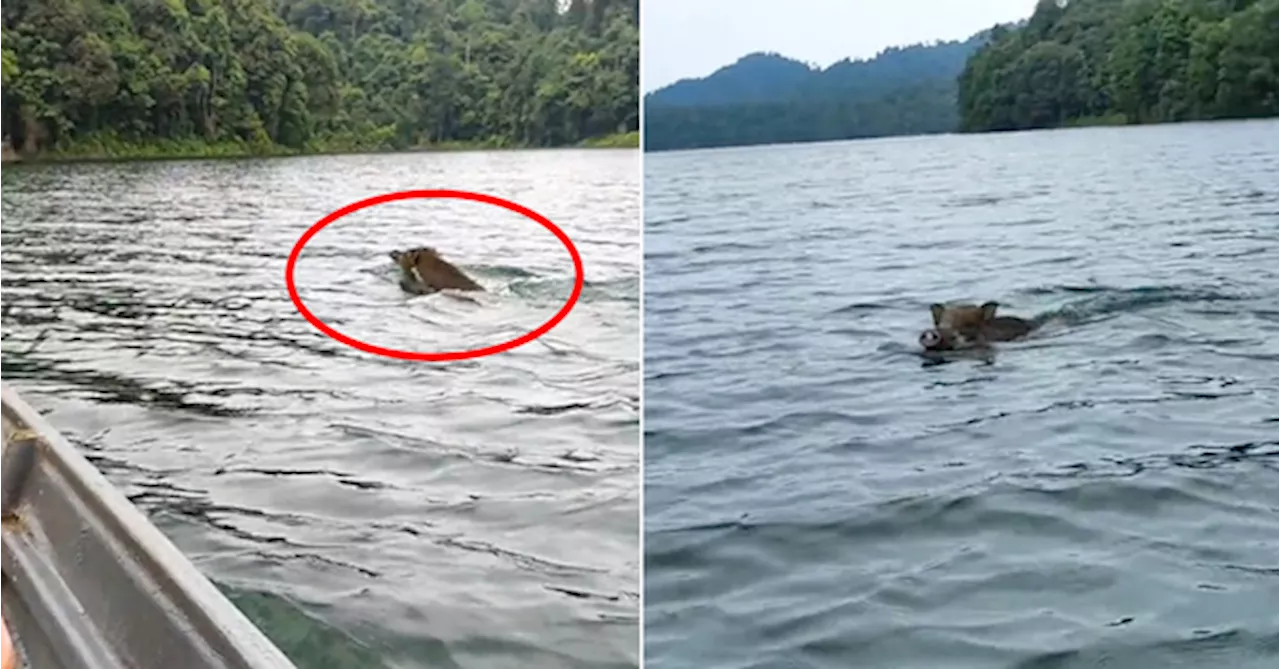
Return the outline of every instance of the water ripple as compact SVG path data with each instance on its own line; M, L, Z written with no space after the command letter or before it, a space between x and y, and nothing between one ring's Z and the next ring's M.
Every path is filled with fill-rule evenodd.
M1273 666L1277 660L1277 264L1277 123L1273 121L903 139L660 154L646 159L646 664L656 667L912 667ZM915 340L933 301L998 299L1003 310L1043 321L1040 337L1002 347L994 356L931 364L917 356Z
M639 172L634 151L313 157L305 159L11 167L3 176L3 374L75 442L304 667L637 666L638 657L638 524ZM441 364L412 363L365 354L330 339L299 316L284 288L284 265L293 243L312 223L343 205L378 192L428 187L463 188L511 198L549 217L572 237L584 260L587 285L574 312L548 336L500 356ZM529 332L559 310L574 284L568 253L547 230L517 215L465 201L403 202L358 212L327 227L306 247L296 271L299 290L309 310L345 334L383 346L415 350L454 350L494 344ZM387 251L425 244L440 248L490 290L471 302L447 295L409 296L400 291Z

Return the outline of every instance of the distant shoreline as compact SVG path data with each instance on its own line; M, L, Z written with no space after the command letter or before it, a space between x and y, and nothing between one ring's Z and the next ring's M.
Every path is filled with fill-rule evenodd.
M123 143L109 148L100 144L24 155L6 145L0 160L4 164L49 164L194 160L257 159L313 156L514 151L541 151L587 149L640 149L639 132L634 131L586 139L576 144L556 146L503 146L487 142L452 142L399 149L390 148L342 147L327 146L299 150L278 146L256 147L245 144L227 142L214 144L190 142L158 142L145 144Z
M692 146L679 147L645 148L644 153L662 153L727 150L731 148L752 148L778 146L823 145L844 142L867 142L879 139L900 139L924 137L974 137L986 134L1037 133L1046 130L1079 130L1095 128L1155 128L1161 125L1182 125L1196 123L1221 123L1264 122L1268 120L1279 120L1270 115L1242 116L1238 118L1172 120L1168 122L1146 123L1122 123L1113 118L1076 119L1072 122L1041 128L1025 128L1005 130L947 130L941 132L898 133L864 137L837 137L829 139L796 139L792 142L782 138L776 141L743 143L736 145Z

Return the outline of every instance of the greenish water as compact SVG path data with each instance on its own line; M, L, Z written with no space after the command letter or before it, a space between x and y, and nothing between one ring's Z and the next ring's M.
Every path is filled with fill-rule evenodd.
M3 173L3 376L72 441L303 668L636 667L639 661L639 394L639 167L637 151L565 150L7 166ZM284 286L285 260L298 237L321 217L351 202L385 192L424 188L472 189L516 201L550 218L572 238L583 258L588 283L574 312L545 337L500 356L442 364L407 362L364 354L326 337L297 314ZM410 201L363 210L329 226L307 245L296 270L299 291L308 308L340 331L375 344L414 350L453 350L507 341L542 324L563 305L573 285L572 265L561 242L531 220L496 208L462 201ZM490 290L473 301L402 293L388 251L432 244Z

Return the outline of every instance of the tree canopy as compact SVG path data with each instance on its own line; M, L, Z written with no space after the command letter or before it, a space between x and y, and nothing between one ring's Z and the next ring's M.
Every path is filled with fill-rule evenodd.
M37 153L86 143L178 141L233 144L258 149L385 149L454 143L481 143L500 146L557 146L638 128L638 0L15 0L3 4L3 134L24 152Z
M683 80L649 94L645 99L645 149L654 150L829 140L953 131L959 121L956 112L956 80L967 60L986 40L985 31L966 40L888 48L870 60L839 62L821 70L775 54L752 53L704 78Z
M848 139L892 135L963 131L997 131L1098 123L1144 123L1277 116L1277 56L1277 0L1039 0L1030 18L1013 24L998 25L967 40L889 49L868 61L844 61L822 71L775 54L751 54L704 78L683 80L645 96L645 149L655 150Z
M996 31L990 44L972 56L959 81L960 128L971 132L1040 128L1107 120L1126 123L1150 123L1208 119L1272 116L1277 115L1277 0L1041 0L1024 29Z

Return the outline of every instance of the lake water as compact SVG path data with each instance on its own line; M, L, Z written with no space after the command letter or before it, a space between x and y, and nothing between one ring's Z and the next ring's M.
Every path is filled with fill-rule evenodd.
M1277 122L1263 121L914 138L646 155L645 367L646 665L661 668L1275 667L1277 660L1277 181ZM914 344L934 301L990 299L1006 314L1043 317L1051 322L1035 339L1000 346L994 357L926 365Z
M636 667L639 660L639 157L636 151L544 151L13 167L3 174L3 375L165 531L302 668ZM297 313L284 286L285 264L293 244L315 221L346 204L384 192L425 188L474 190L515 201L551 219L573 239L584 261L586 288L572 313L545 337L498 356L448 363L408 362L363 353L330 339ZM382 205L350 215L322 230L304 249L295 276L305 306L341 333L384 347L436 352L492 345L520 336L546 321L566 302L575 281L570 255L552 233L525 217L483 204L435 199ZM489 289L469 300L446 294L412 297L399 288L390 250L432 245Z

